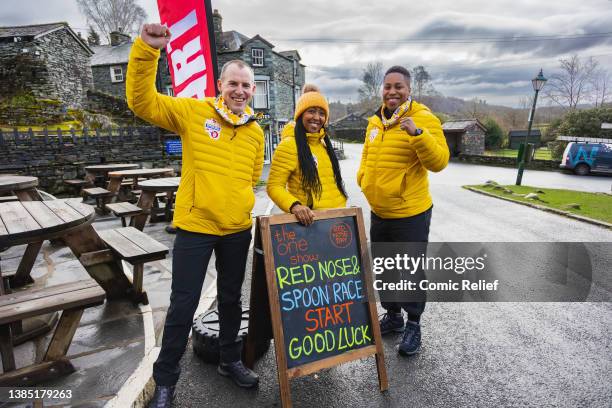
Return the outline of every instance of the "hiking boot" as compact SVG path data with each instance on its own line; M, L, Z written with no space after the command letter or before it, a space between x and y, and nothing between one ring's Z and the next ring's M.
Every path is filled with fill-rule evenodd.
M237 362L227 363L228 364L221 363L218 367L218 373L223 376L229 377L239 386L245 388L251 388L257 386L259 381L259 377L256 373L249 369L244 365L242 361L235 361Z
M404 331L404 321L401 312L398 313L394 312L388 312L383 315L383 318L379 321L380 325L381 334L385 334L393 332L397 332L399 333Z
M419 352L421 345L421 333L420 324L408 321L405 328L401 343L398 346L398 350L399 354L406 356L410 356L415 354Z
M168 408L172 407L173 402L175 395L175 386L156 386L154 395L152 399L148 404L148 408Z

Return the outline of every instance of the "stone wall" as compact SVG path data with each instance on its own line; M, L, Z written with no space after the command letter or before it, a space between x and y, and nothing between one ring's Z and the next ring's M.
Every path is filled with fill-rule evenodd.
M67 111L65 107L61 102L52 100L36 100L32 98L25 97L20 99L26 102L15 103L11 103L11 100L0 103L0 124L4 125L13 126L43 125L49 123L60 123L66 119Z
M96 91L116 96L116 97L125 99L125 80L127 73L127 63L121 64L112 65L112 67L121 66L124 78L123 81L117 82L112 82L110 70L111 65L95 66L91 67L94 85Z
M93 87L92 73L89 64L90 55L65 28L51 33L31 41L9 42L0 43L0 86L3 98L29 93L40 99L57 99L69 107L82 107L87 89Z
M461 162L465 162L473 164L478 164L492 166L517 168L517 158L489 156L460 154L458 157L451 158L452 161ZM526 164L525 168L539 170L553 170L560 171L559 166L561 162L554 160L533 160Z
M468 131L462 135L461 153L468 155L482 155L485 150L485 133L481 129Z
M39 132L33 134L19 133L17 139L13 133L3 133L0 137L0 156L4 159L0 163L0 174L19 174L39 177L39 188L53 194L73 194L71 190L62 183L64 179L84 178L84 167L93 164L120 162L140 163L144 167L173 167L178 173L181 163L181 156L169 156L165 154L164 140L179 138L174 135L167 135L155 126L115 130L109 137L109 131L89 132L85 135L80 132L56 134L57 132L49 133L46 137Z

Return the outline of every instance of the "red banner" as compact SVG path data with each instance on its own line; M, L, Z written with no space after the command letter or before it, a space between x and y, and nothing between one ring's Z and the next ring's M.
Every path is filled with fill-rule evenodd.
M216 95L217 64L213 25L210 0L157 0L161 23L167 25L172 36L171 40L166 48L175 96L192 97L199 99Z

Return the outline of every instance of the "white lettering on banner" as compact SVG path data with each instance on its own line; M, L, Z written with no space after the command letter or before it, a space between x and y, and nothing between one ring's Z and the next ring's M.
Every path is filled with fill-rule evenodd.
M194 97L194 96L198 99L205 99L205 92L207 84L207 75L205 75L196 79L191 82L175 96L182 97Z
M167 52L170 53L172 52L172 42L177 38L181 36L190 29L197 25L197 19L196 10L192 10L191 12L179 21L175 23L169 28L172 38L170 42L167 47Z
M175 86L178 86L197 73L202 72L206 70L206 66L204 57L201 53L200 37L199 36L184 45L183 50L176 49L172 52L171 56L175 77ZM187 63L187 60L200 52L198 57Z

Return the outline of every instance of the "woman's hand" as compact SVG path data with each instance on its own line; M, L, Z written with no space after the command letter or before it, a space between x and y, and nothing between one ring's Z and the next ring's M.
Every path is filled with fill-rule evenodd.
M166 25L156 24L144 24L140 36L143 41L150 46L154 48L159 49L166 47L169 42L171 38L171 34Z
M292 206L291 213L295 215L299 222L304 225L307 226L311 225L314 221L314 213L309 207L299 204Z
M415 136L417 128L414 122L410 117L406 117L401 120L400 124L400 128L406 131L409 135L414 136Z

